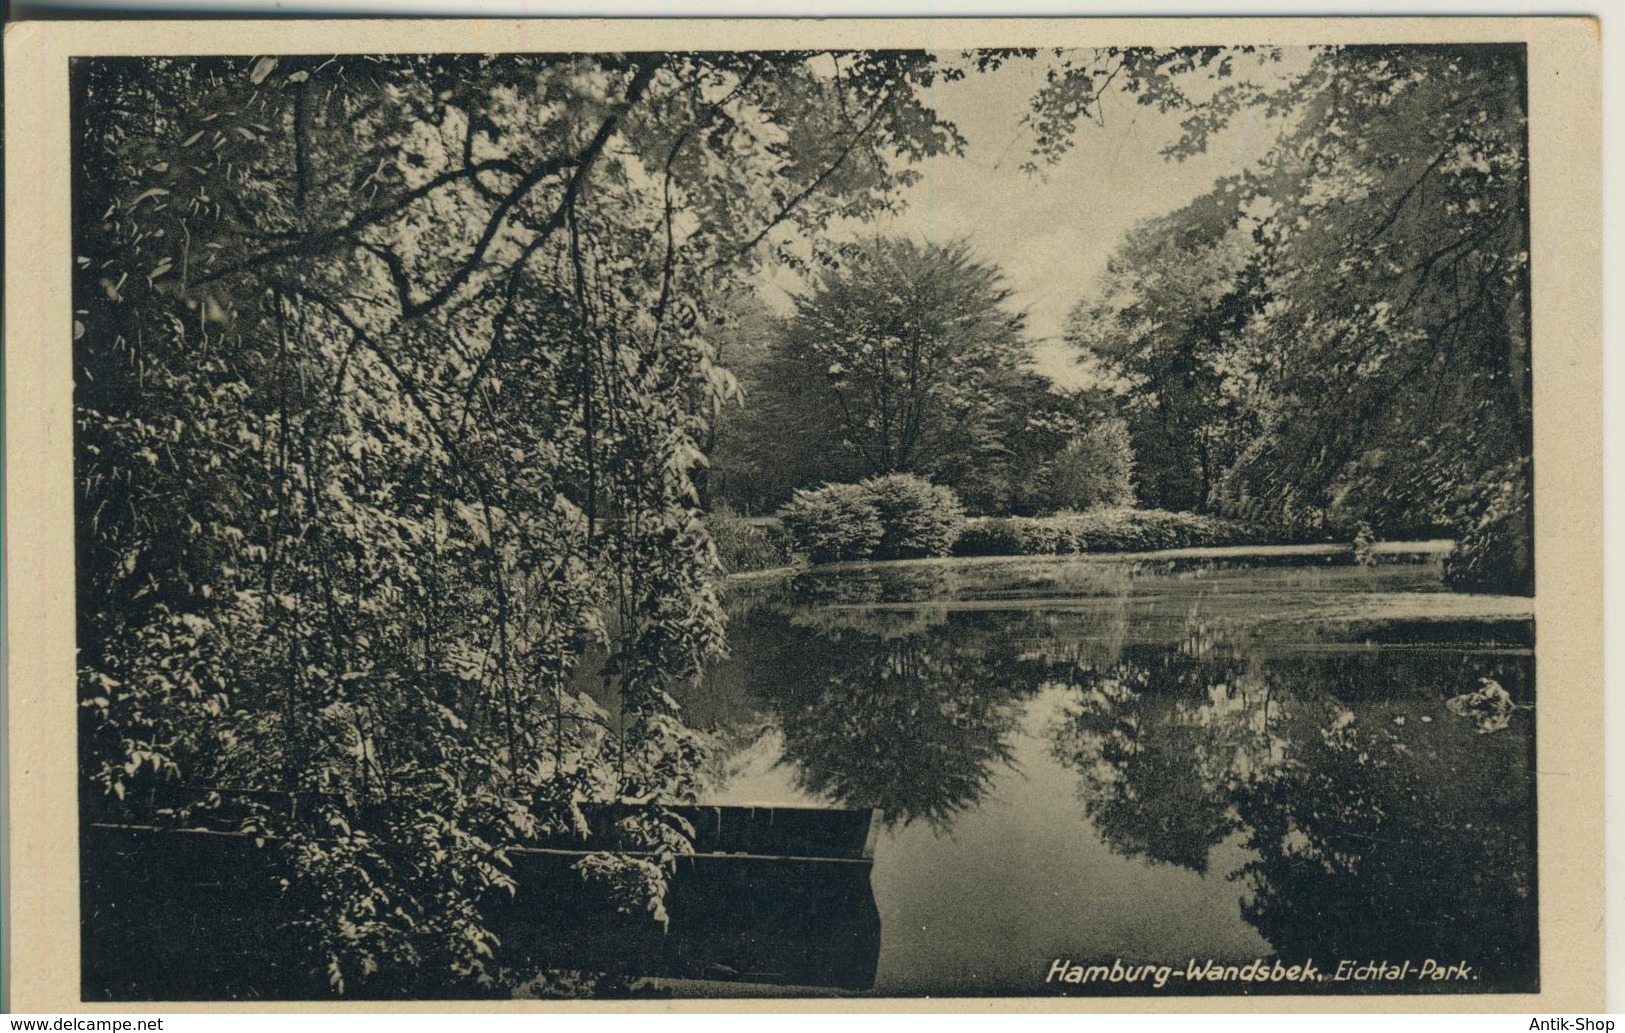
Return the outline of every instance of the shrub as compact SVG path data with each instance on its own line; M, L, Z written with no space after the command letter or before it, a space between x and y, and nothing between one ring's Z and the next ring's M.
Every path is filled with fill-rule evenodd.
M726 511L719 511L707 517L707 526L723 569L729 573L762 570L793 563L794 542L784 525L775 522L741 518Z
M1097 424L1081 435L1072 439L1049 464L1047 500L1051 511L1128 506L1134 502L1132 482L1134 456L1127 424L1119 419L1111 419Z
M873 553L876 559L905 559L948 555L961 530L964 517L959 499L951 488L934 485L922 478L908 474L893 474L867 479L857 486L878 513L883 534Z
M1251 544L1262 539L1258 530L1221 517L1155 510L1114 509L1038 518L993 518L966 525L954 547L954 554L964 556L1040 555L1094 552L1128 552L1190 547Z
M814 564L868 558L899 559L948 555L960 533L964 519L961 505L954 491L909 474L894 474L869 479L857 484L828 484L818 489L797 491L791 502L778 513L793 542Z
M954 554L962 556L1000 556L1056 553L1062 551L1039 540L1053 524L1052 519L1038 518L1002 517L973 521L967 524L954 546Z
M814 564L868 558L881 541L884 532L878 511L860 486L852 484L830 484L818 489L796 491L791 501L778 511L780 518L795 544Z

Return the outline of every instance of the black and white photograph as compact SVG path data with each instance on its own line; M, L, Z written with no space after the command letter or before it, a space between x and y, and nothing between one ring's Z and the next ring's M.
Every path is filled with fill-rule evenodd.
M674 47L553 49L537 28L522 53L447 34L444 52L97 53L68 59L72 308L42 330L71 361L75 784L56 822L76 825L78 1000L87 1003L923 998L1489 998L1542 992L1551 884L1541 862L1543 780L1571 775L1536 739L1551 692L1598 702L1601 684L1549 683L1535 618L1536 534L1567 519L1536 506L1538 325L1533 275L1529 46L1521 42L1317 42L1309 25L1286 41L973 47Z

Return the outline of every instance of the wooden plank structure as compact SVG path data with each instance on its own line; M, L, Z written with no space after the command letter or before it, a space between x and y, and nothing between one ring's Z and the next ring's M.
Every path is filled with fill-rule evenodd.
M627 977L672 977L860 990L874 985L881 924L870 881L879 813L870 809L692 806L663 808L692 825L694 854L679 858L665 902L667 924L646 913L619 914L581 891L582 881L573 866L593 852L642 853L621 827L639 809L629 805L585 805L589 835L566 834L509 849L517 892L491 894L482 906L487 925L501 938L504 955L548 966ZM213 828L130 821L127 813L93 817L82 825L82 983L86 1000L312 999L331 996L322 961L304 956L289 926L299 917L271 878L265 850L250 834ZM432 997L434 992L408 986L360 986L350 992L361 997Z

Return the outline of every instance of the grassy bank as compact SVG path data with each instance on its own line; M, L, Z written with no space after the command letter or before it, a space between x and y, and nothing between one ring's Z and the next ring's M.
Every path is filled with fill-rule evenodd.
M1105 552L1137 552L1196 547L1251 545L1280 540L1277 536L1238 522L1214 516L1155 510L1113 509L1033 518L1009 517L976 519L965 524L951 551L956 556L998 556L1053 555Z
M1279 535L1219 517L1156 510L1116 509L1043 517L970 518L963 523L951 548L951 555L961 557L1029 556L1132 552L1281 543ZM792 535L773 517L744 518L717 514L707 520L723 566L731 574L771 569L806 561L796 550Z

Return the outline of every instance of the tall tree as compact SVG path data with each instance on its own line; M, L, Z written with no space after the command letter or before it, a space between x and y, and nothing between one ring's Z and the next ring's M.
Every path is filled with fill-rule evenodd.
M809 451L824 456L822 474L841 480L897 472L913 472L953 479L961 468L999 447L1005 429L1001 421L1001 399L1021 375L1020 364L1029 354L1021 315L1007 309L1009 295L996 268L975 259L966 243L922 245L907 239L877 237L851 247L841 264L820 274L811 290L801 296L775 347L771 405L787 431L804 439Z
M1253 273L1253 245L1233 191L1219 191L1169 215L1137 227L1109 261L1098 299L1073 310L1066 339L1111 372L1129 419L1138 466L1136 477L1139 498L1155 507L1180 510L1205 509L1251 426L1225 368L1232 338L1262 304Z
M1205 385L1245 415L1234 458L1209 485L1215 501L1226 508L1305 532L1348 531L1362 521L1390 535L1445 530L1463 542L1450 573L1458 584L1524 592L1532 587L1526 138L1523 53L1516 46L1325 48L1300 72L1269 87L1228 85L1188 121L1176 153L1198 148L1243 105L1262 104L1292 116L1279 141L1255 168L1130 240L1111 275L1136 286L1128 304L1106 299L1106 320L1085 311L1078 340L1135 375L1155 353L1186 361L1193 385ZM1178 289L1185 268L1208 271L1191 292Z

